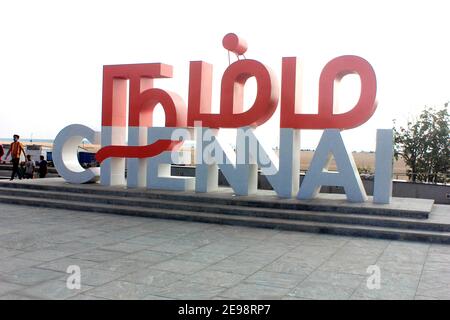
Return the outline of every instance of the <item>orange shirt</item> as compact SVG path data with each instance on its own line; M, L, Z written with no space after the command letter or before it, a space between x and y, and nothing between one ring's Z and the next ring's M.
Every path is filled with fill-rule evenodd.
M18 141L16 142L11 143L10 147L11 155L12 158L20 158L20 156L21 152L25 152L24 151L23 145L19 142Z

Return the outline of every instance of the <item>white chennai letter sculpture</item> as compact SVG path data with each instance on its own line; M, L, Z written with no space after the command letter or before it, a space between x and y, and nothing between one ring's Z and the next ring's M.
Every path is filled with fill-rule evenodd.
M61 130L55 139L53 151L53 161L56 169L61 177L70 183L78 184L96 181L99 179L100 173L100 168L97 167L85 169L81 166L78 160L78 147L85 138L94 144L100 144L100 132L97 132L86 126L78 124L72 124Z

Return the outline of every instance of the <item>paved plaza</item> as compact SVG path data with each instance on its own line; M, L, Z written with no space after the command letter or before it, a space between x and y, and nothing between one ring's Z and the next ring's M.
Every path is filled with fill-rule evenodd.
M64 210L0 204L0 299L269 299L450 299L450 245L446 245L358 238L188 222ZM67 280L71 275L67 272L68 266L79 266L81 273L81 289L67 288ZM380 268L380 288L369 289L367 283L372 274L367 268L374 265ZM436 206L436 212L450 214L448 206Z

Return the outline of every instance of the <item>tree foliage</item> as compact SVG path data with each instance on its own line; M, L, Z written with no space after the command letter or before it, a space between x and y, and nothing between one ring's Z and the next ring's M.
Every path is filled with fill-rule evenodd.
M397 129L394 124L395 158L402 156L406 164L409 168L407 174L410 180L415 181L438 183L450 181L450 140L448 103L445 103L443 108L426 107L414 120L408 122L406 128L402 127Z

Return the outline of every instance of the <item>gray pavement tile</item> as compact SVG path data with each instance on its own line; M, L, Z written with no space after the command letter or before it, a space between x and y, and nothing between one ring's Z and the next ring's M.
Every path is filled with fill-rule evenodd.
M265 240L260 240L254 239L235 236L229 236L220 240L219 243L223 246L234 247L232 246L239 247L244 247L246 248L261 244L263 244ZM210 244L214 246L215 243Z
M220 261L216 263L211 265L208 269L212 270L216 270L226 272L248 275L252 274L261 269L266 265L266 263L254 262L247 262L237 261L230 258L225 259Z
M215 242L217 240L212 240L201 238L195 237L196 233L194 234L180 237L171 241L167 242L167 244L182 245L186 245L191 246L196 248L200 248L201 247Z
M178 299L200 300L209 299L222 293L227 288L215 286L210 284L197 283L183 280L180 280L169 285L163 288L159 288L154 294L155 295L169 298Z
M47 243L47 245L43 246L35 246L29 247L25 249L24 250L28 252L33 252L39 250L55 250L69 253L74 254L91 250L96 247L97 247L97 244L90 244L83 242L77 241L73 241L75 242L62 243L64 244L56 243Z
M416 295L414 299L415 300L440 300L438 299L433 297L429 297L425 296ZM441 299L444 300L449 300L447 299Z
M155 245L151 247L151 250L156 251L164 252L167 253L180 254L187 253L200 247L201 245L194 244L190 244L185 242L180 243L180 242L176 243L173 241L168 241L170 242L165 242L161 244Z
M138 218L136 219L140 219L141 223L138 225L131 227L137 230L148 231L146 232L160 231L168 229L171 225L166 222L170 222L171 221L161 219L143 218Z
M224 225L217 228L217 232L229 238L233 237L234 238L248 239L257 240L261 241L267 239L275 235L280 231L268 229L255 228L239 226L232 226Z
M450 263L450 252L447 254L436 252L429 252L427 256L427 262L441 262Z
M121 257L123 257L125 254L121 252L105 250L97 249L93 249L88 251L75 254L70 256L72 258L91 261L96 262L103 262L115 259Z
M41 239L41 240L35 242L31 245L25 247L25 248L19 250L23 251L23 253L29 252L33 252L38 250L42 250L53 249L57 246L59 245L59 244L48 242Z
M214 286L223 287L231 287L237 284L247 277L236 273L225 272L214 270L210 270L206 269L208 270L203 270L198 272L191 275L185 276L183 280L186 280L192 282L207 284Z
M64 274L60 272L32 267L28 268L22 269L12 271L12 272L0 275L0 281L3 280L7 282L13 283L21 285L30 286L38 284L45 281L61 278Z
M47 249L41 249L43 250L38 250L24 253L17 256L15 257L23 259L29 259L39 261L46 262L54 260L74 254L70 252L59 251L61 250Z
M426 254L409 254L401 252L395 253L391 253L393 252L387 253L385 252L380 256L378 261L381 262L400 262L418 264L422 264L425 262L426 258Z
M90 238L98 236L106 235L106 233L107 232L98 230L87 228L79 228L81 229L77 229L70 231L66 232L62 235L72 238L74 237L77 238Z
M76 265L74 266L79 266L81 270L85 268L90 268L96 266L98 263L91 261L72 258L66 257L59 259L37 265L36 268L38 268L52 270L61 272L66 273L67 270L69 266Z
M16 291L23 288L23 286L16 284L10 283L3 281L0 278L0 296Z
M288 254L284 255L279 259L275 262L279 263L283 264L283 263L296 265L301 266L308 269L316 269L328 260L328 258L326 257L314 255L302 256L297 255L292 255Z
M28 297L24 295L20 295L13 293L10 293L0 296L0 300L35 300L37 299L35 298Z
M92 267L94 268L119 273L123 275L131 273L141 269L143 269L148 267L152 264L147 262L138 260L132 260L123 258L119 258L96 264Z
M112 231L107 233L108 237L115 239L119 241L125 241L136 237L148 235L149 231L145 231L140 229L135 228L137 227L132 227L130 228L123 228L118 230Z
M0 216L5 217L10 216L14 216L17 211L18 213L19 214L23 214L21 213L28 211L26 210L32 209L30 207L13 205L14 204L6 204L6 203L1 205L2 209L2 211L0 211Z
M16 256L23 253L25 252L20 250L9 249L1 248L0 246L0 259L6 258L9 257Z
M60 234L50 233L40 238L43 240L47 242L54 243L58 243L62 244L71 242L85 239L85 238L67 233Z
M176 255L172 253L171 253L155 251L151 250L144 250L137 252L124 256L123 255L123 259L128 259L144 261L150 263L154 264L168 260L174 257Z
M402 273L404 273L416 275L420 275L423 269L423 264L421 263L415 263L407 261L398 261L384 260L380 260L376 262L376 265L380 267L381 272Z
M250 263L267 264L272 262L280 257L281 255L280 253L264 252L253 252L246 250L243 251L229 257L229 259L236 261L238 263L242 262L245 263Z
M338 236L327 235L319 234L321 235L315 234L310 238L309 238L307 242L309 246L315 245L320 246L334 247L338 248L342 247L346 244L347 244L350 238Z
M81 284L81 289L67 289L66 281L60 280L51 280L25 289L17 292L19 295L23 293L28 296L35 297L41 299L58 300L62 300L67 299L76 295L92 288L93 287Z
M167 242L171 240L171 238L159 236L159 237L151 235L143 235L145 236L140 236L128 239L126 242L139 244L149 246L153 246Z
M290 296L289 295L284 297L280 300L313 300L315 299L304 298L302 297Z
M104 218L109 222L105 223L98 223L96 227L97 230L107 232L111 232L123 229L123 226L120 225L115 223L110 220L112 217L109 216ZM88 241L93 241L98 240L102 237L100 236L92 238Z
M262 285L246 283L241 283L221 293L219 295L226 298L237 299L262 300L269 300L280 299L287 295L290 291L290 289L283 288L277 287L270 287Z
M220 296L216 296L210 299L211 300L232 300L234 299Z
M298 286L289 292L288 296L304 298L310 299L325 300L345 300L349 299L355 289L343 286L338 286L327 283L310 281L305 280Z
M79 294L77 295L69 298L66 300L111 300L109 299L98 297L92 296L85 294Z
M135 225L129 225L125 223L115 219L117 218L121 218L122 217L116 215L115 217L109 216L104 218L106 219L101 223L99 220L99 224L96 227L97 230L107 232L111 232L119 231L125 228L132 227ZM133 220L133 221L137 222L134 220Z
M216 242L209 244L197 249L196 250L196 251L201 252L215 252L215 253L219 252L225 254L229 254L229 255L238 253L239 252L244 250L247 246L246 246L242 244L238 245L233 245L231 246L222 242Z
M181 254L177 256L177 259L193 261L209 264L215 263L225 259L231 255L220 252L204 251L194 250L187 253Z
M441 299L450 300L450 283L435 282L421 281L418 286L416 294L419 296L424 296L431 297L437 299Z
M263 271L259 271L245 279L245 283L250 283L272 287L289 288L293 288L296 286L308 276L305 274L293 274L274 272Z
M163 296L152 295L148 295L141 299L142 300L175 300L174 298L162 297Z
M170 240L174 240L189 234L189 232L177 231L179 230L173 229L167 229L167 228L163 230L157 230L149 232L149 233L145 235L149 237L160 238L164 238Z
M348 257L351 256L355 257L362 256L370 256L376 258L377 258L383 254L384 250L383 248L379 247L370 247L352 246L346 245L338 249L335 255L338 257L340 256L344 256Z
M404 252L408 252L425 253L430 249L431 245L432 244L426 243L407 241L391 241L386 249L388 251L392 249L394 250L399 249L403 250Z
M0 227L0 235L8 234L11 233L16 232L21 230L10 228L12 227L6 227L6 224L4 227Z
M431 244L431 245L428 252L430 254L435 253L446 254L450 254L450 245L444 244Z
M213 225L207 223L189 222L181 223L181 224L173 226L171 226L164 231L170 234L176 235L180 235L182 237L205 231L211 228L212 226Z
M367 270L369 266L374 265L374 263L364 261L360 261L356 258L346 260L331 260L327 261L318 268L318 270L323 271L342 273L354 274L359 275L367 275Z
M34 266L40 263L42 263L41 262L33 260L17 258L15 257L6 257L8 258L4 258L0 259L0 273L7 273L16 270L23 269L29 267Z
M421 273L420 281L427 282L441 283L445 283L450 284L450 271L445 272L439 271L441 272L437 272L434 270L423 270L422 275Z
M286 258L282 257L264 267L265 272L266 271L284 273L288 273L302 275L308 276L306 275L310 274L314 270L315 266L313 268L308 261L296 258Z
M283 256L288 257L306 259L310 258L313 259L321 258L324 259L328 259L341 249L338 247L319 246L315 245L309 245L309 243L305 243L293 249Z
M175 259L170 260L166 261L152 265L152 268L160 270L184 274L189 275L206 268L208 265L203 263L192 261L183 260Z
M104 246L99 249L114 251L117 251L127 253L132 253L150 248L150 246L138 244L123 242Z
M41 235L29 233L16 232L16 233L0 235L0 243L2 248L10 249L21 250L41 242L48 243Z
M316 270L309 275L305 280L317 283L325 283L334 286L340 287L344 287L356 289L366 278L365 276L353 274L334 272Z
M382 239L355 238L353 239L349 239L349 241L345 244L344 248L362 248L375 249L375 248L383 250L388 247L391 242L390 240Z
M225 238L225 236L217 233L216 231L212 230L204 230L200 231L181 236L183 237L178 238L178 240L195 241L201 241L204 243L212 243L218 241Z
M270 238L270 242L271 242L288 245L297 246L305 242L310 239L313 235L312 233L299 232L295 231L284 231L282 230L274 235Z
M413 300L416 292L416 288L397 286L391 286L381 285L380 289L371 289L367 288L366 284L362 284L354 293L351 297L351 299L358 300Z
M271 240L265 243L261 243L254 245L250 246L246 249L244 249L248 252L253 253L267 253L269 252L277 255L280 256L287 253L296 247L296 245L289 245L278 243L279 242L273 243Z
M121 237L117 237L108 234L104 235L101 235L93 237L87 238L77 238L77 241L83 243L92 247L98 247L116 244L116 243L124 241Z
M380 285L386 287L406 287L416 289L419 283L420 279L420 274L397 273L393 272L386 272L381 269L380 278Z
M336 263L340 264L341 263L345 264L346 263L350 263L357 262L361 264L371 265L376 263L378 259L378 255L370 255L372 254L366 255L359 254L343 253L336 253L331 257L327 261L327 263L332 263L330 264Z
M430 261L426 261L424 265L424 271L433 271L438 273L445 272L450 272L450 262L440 262Z
M157 287L164 287L185 277L183 274L166 271L163 271L150 268L144 268L146 269L139 270L135 272L128 274L119 279L128 282L149 285Z
M423 263L426 259L429 248L428 244L424 245L424 244L411 243L407 246L400 244L396 242L391 242L380 257L380 260L403 261L417 263Z
M87 295L97 297L108 299L121 300L130 300L141 299L149 295L154 293L158 289L155 287L147 286L145 285L116 280L90 290L86 293Z

